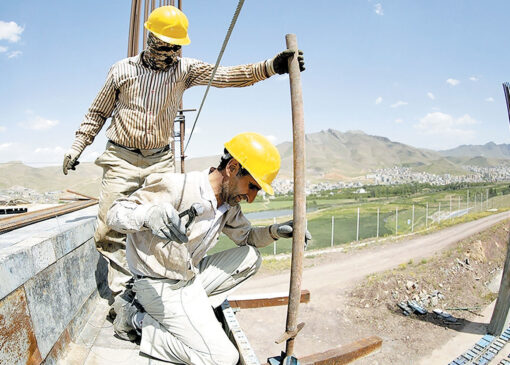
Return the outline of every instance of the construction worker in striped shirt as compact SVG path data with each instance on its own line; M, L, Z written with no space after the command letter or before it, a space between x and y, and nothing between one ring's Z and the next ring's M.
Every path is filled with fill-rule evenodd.
M215 66L198 60L178 57L181 46L189 44L187 17L174 6L164 6L153 10L144 26L149 32L146 50L135 56L120 60L111 67L104 85L93 102L76 133L75 140L63 159L63 174L76 168L81 153L91 143L102 128L107 119L111 117L111 122L106 131L108 141L105 152L94 162L103 169L98 216L98 225L94 236L98 249L109 262L109 285L114 295L124 289L124 284L130 277L125 258L125 235L112 230L106 225L106 215L113 201L120 197L129 195L141 186L149 173L174 171L174 157L168 145L171 141L174 122L184 91L192 86L207 85ZM295 51L285 50L271 59L252 64L218 68L211 85L215 87L246 87L277 74L288 73L288 59ZM301 70L305 69L301 50L298 58Z

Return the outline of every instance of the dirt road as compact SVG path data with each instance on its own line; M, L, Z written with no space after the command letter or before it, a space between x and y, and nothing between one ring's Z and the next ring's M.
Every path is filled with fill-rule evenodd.
M460 224L428 235L344 253L340 252L328 253L326 258L320 258L320 265L304 269L302 288L310 290L312 299L310 303L301 306L298 321L307 323L305 327L296 339L296 356L303 356L327 350L369 335L377 335L377 328L373 329L371 333L362 330L358 331L347 325L350 317L343 311L343 304L346 299L345 292L370 274L390 269L412 260L416 261L431 256L457 242L483 230L502 220L510 218L510 212L504 212L472 222ZM275 307L239 311L237 318L261 361L265 361L270 356L278 355L284 348L284 344L278 345L273 341L284 332L286 317L286 307ZM260 275L248 280L235 294L245 294L281 292L287 292L289 283L289 271L275 275Z

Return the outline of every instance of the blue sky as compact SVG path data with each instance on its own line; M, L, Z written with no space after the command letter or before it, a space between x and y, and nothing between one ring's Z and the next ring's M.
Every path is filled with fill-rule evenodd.
M272 57L285 47L285 33L296 33L300 48L304 50L307 70L302 74L306 133L332 128L342 131L359 130L421 148L446 149L462 144L509 143L509 125L501 83L510 79L508 68L510 52L506 25L510 7L509 1L404 1L348 0L344 1L246 0L221 64L228 65L255 62ZM72 143L75 131L102 84L110 65L126 56L130 6L130 0L49 1L20 0L0 3L0 162L19 160L38 166L60 163L63 154ZM287 76L276 76L250 87L239 89L211 89L187 152L192 157L218 154L223 143L238 132L255 131L271 137L277 143L292 139L289 84ZM189 19L191 44L184 48L184 55L214 63L238 1L183 0L183 9ZM83 161L93 161L104 149L106 124L95 142L84 151ZM184 93L185 108L198 108L206 87L195 87ZM190 114L187 121L190 127L195 115Z

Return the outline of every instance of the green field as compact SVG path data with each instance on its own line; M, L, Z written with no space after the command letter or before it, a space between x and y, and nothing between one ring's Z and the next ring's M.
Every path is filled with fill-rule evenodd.
M468 188L434 191L429 189L404 196L395 196L352 199L352 194L341 194L322 196L308 196L307 207L313 207L319 210L307 214L308 230L312 233L313 239L308 246L308 250L331 247L332 225L332 217L334 217L333 246L341 245L346 243L379 237L407 234L454 224L479 218L485 215L492 214L510 209L510 189L507 184L478 184L474 187L469 187L469 213L458 217L450 216L450 213L465 210L467 206ZM263 201L260 197L253 204L243 204L242 208L244 213L272 210L291 209L293 204L291 197L277 197L276 199ZM209 252L213 253L235 246L226 236L221 235L218 244ZM291 239L277 241L276 253L289 253L291 249ZM275 247L271 245L260 250L263 255L273 255ZM271 225L273 219L261 221L252 221L254 225ZM279 223L289 220L290 216L276 218ZM357 228L357 213L359 207L359 232ZM491 193L488 200L486 199L490 188ZM396 220L398 208L398 223Z

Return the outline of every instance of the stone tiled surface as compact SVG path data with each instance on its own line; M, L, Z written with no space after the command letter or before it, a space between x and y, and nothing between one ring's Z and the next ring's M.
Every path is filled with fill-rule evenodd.
M85 209L5 233L0 236L0 278L0 297L1 299L65 255L81 245L90 238L94 230L96 206Z

